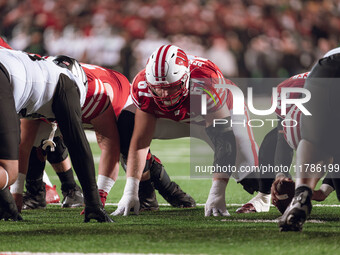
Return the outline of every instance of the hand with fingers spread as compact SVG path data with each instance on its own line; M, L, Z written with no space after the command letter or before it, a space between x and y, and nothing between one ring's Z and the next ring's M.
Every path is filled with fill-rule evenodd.
M205 206L205 216L231 216L226 208L225 196L225 192L227 183L223 180L214 180L206 203Z
M139 180L133 177L128 177L126 183L123 196L119 202L118 204L118 208L110 215L117 216L119 215L128 216L131 209L133 209L135 214L138 215L140 205L138 196L139 184Z
M291 179L287 177L279 177L274 181L271 187L271 194L272 204L276 207L277 207L279 211L283 214L286 209L292 200L294 196L295 192L295 182Z

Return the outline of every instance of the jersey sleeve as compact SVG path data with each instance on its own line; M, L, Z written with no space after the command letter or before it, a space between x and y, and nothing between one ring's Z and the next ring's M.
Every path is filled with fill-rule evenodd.
M12 47L11 47L6 43L4 39L0 37L0 48L12 49Z
M226 104L228 94L228 90L224 88L217 88L217 85L225 84L234 85L231 81L225 78L219 68L215 64L208 60L197 58L192 63L192 69L193 69L191 78L194 84L195 90L202 90L207 96L207 112L214 112L220 109L224 105Z
M137 74L133 81L130 92L132 100L134 104L137 108L141 109L141 104L140 99L141 101L139 90L147 87L144 77L145 73L145 70L143 70Z
M278 96L277 107L274 112L281 118L285 118L286 117L281 115L282 103L282 92L281 94L282 88L289 88L287 87L294 88L303 88L303 87L308 76L309 72L305 73L304 73L296 75L280 83L277 87ZM287 93L286 96L287 99L296 99L301 97L301 93ZM287 114L288 113L293 105L287 105L286 110Z

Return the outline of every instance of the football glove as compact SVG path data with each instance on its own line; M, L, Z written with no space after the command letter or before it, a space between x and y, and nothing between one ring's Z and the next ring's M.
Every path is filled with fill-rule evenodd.
M221 180L215 180L212 185L207 201L205 205L205 216L207 217L212 215L215 216L230 216L230 215L226 208L225 196L225 192L227 183L225 181Z
M119 202L118 204L118 208L110 215L117 216L119 215L128 216L131 209L133 209L134 213L138 216L140 205L138 196L139 184L139 180L133 177L128 177L126 183L123 196Z

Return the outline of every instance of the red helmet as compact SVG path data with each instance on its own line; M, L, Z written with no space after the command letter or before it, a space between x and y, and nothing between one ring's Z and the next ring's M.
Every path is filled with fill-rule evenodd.
M157 105L162 109L168 111L176 109L184 100L188 94L189 80L190 73L189 70L189 62L186 53L181 49L172 45L163 45L154 52L152 54L149 58L146 66L145 73L146 82ZM161 96L156 93L156 89L165 89L178 88L175 93L165 96Z

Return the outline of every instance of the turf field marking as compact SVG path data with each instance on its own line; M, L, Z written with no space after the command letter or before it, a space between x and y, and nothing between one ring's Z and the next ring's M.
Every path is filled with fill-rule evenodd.
M322 204L316 204L312 206L315 207L340 207L340 205L336 205ZM239 204L233 203L231 204L226 204L227 207L234 207L241 206L244 204ZM106 205L118 206L118 203L106 203ZM159 206L170 206L170 204L166 203L160 203ZM205 204L203 203L197 203L196 206L205 206ZM274 207L272 204L271 207Z
M77 252L73 253L57 252L48 253L38 252L1 252L0 250L0 255L156 255L159 253L81 253ZM173 254L161 254L164 255L175 255Z
M249 219L222 219L217 221L228 222L236 222L253 223L277 223L278 221L278 219L269 220L261 219L253 219L255 220ZM326 223L325 221L317 220L307 220L306 222L317 224L322 224Z

